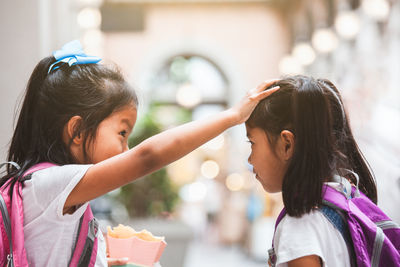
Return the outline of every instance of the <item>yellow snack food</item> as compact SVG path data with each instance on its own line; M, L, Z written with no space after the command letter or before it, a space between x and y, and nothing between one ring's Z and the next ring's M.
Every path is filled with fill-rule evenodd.
M135 236L140 239L148 241L160 241L164 240L164 237L156 237L152 235L152 233L146 230L143 230L139 232L136 232L133 228L129 226L125 226L121 224L120 223L117 227L113 227L113 229L109 226L107 226L107 231L109 236L115 238L130 238L134 236Z
M136 236L141 239L143 240L150 241L161 241L165 239L162 237L157 237L153 236L150 232L146 230L142 230L141 232L136 232L135 235Z
M119 226L113 228L112 230L110 226L107 226L107 231L109 236L116 238L129 238L135 235L136 231L132 228L128 226L125 226L121 224L117 225Z

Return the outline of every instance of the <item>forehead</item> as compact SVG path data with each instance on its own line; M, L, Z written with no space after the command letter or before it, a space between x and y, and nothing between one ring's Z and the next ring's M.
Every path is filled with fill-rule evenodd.
M111 114L107 119L111 120L115 122L121 123L125 123L129 125L131 127L133 127L137 117L137 111L136 106L132 104L133 105L127 105L116 111Z
M250 127L247 125L246 124L246 128L247 136L250 138L256 138L265 137L265 132L261 129L256 127L254 128Z

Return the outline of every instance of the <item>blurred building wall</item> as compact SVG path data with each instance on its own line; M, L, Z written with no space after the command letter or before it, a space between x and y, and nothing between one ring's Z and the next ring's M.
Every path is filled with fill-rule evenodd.
M8 143L12 135L14 112L17 99L21 95L32 70L39 58L40 50L39 21L39 0L21 1L5 0L0 2L0 32L1 40L0 44L1 50L0 79L1 83L0 96L0 120L1 124L0 131L0 148L1 162L5 159L8 148Z
M1 38L0 47L2 54L0 68L0 79L1 83L0 94L0 157L1 161L5 160L12 135L14 127L15 115L17 111L18 104L22 101L23 94L29 78L35 66L41 58L51 55L51 52L67 41L79 37L79 33L74 16L78 9L72 0L31 0L27 1L17 0L4 0L0 2L0 34Z
M216 3L202 4L173 4L143 5L144 25L143 31L104 33L104 56L120 65L132 80L146 90L146 80L151 73L156 73L168 59L178 55L195 55L202 56L210 60L219 67L229 80L234 99L236 90L240 97L245 90L255 86L265 79L278 76L278 62L282 55L287 51L288 33L279 14L266 3L252 3L228 3L220 4Z
M109 32L103 33L103 45L104 57L118 64L133 84L138 85L140 100L145 103L151 100L150 80L168 60L179 55L194 55L204 57L216 65L227 79L228 87L227 101L230 106L243 96L245 91L265 80L279 76L278 63L283 54L288 50L289 42L289 33L282 17L279 12L266 2L249 1L245 3L213 3L203 4L195 3L153 4L143 4L139 5L143 13L143 29L138 31L124 32ZM243 125L230 130L235 145L229 146L229 165L232 171L242 171L246 168L246 164L248 152L245 143L245 133Z

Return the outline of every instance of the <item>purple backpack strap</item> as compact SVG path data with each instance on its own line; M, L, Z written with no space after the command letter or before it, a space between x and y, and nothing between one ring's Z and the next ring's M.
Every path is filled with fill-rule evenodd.
M76 241L74 250L72 256L70 260L69 266L74 267L76 266L81 267L87 266L91 267L95 265L96 258L98 246L98 237L99 225L96 219L93 215L90 205L88 204L87 208L83 216L81 217Z
M276 256L274 248L274 240L275 234L277 227L278 226L280 222L286 214L286 212L285 208L283 208L278 216L275 224L274 235L272 242L272 248L268 250L268 261L269 263L272 267L275 266L276 262Z

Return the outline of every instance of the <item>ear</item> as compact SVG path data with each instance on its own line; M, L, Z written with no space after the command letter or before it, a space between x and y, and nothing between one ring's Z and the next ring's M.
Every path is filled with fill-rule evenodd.
M83 135L79 132L77 133L78 130L82 122L82 117L77 115L72 117L71 117L65 126L64 131L64 135L66 135L67 139L70 140L73 138L73 143L78 145L82 144L83 139Z
M294 135L293 133L287 130L283 130L280 134L280 139L282 146L282 151L281 149L282 155L284 160L289 160L292 158L294 151L295 142Z

